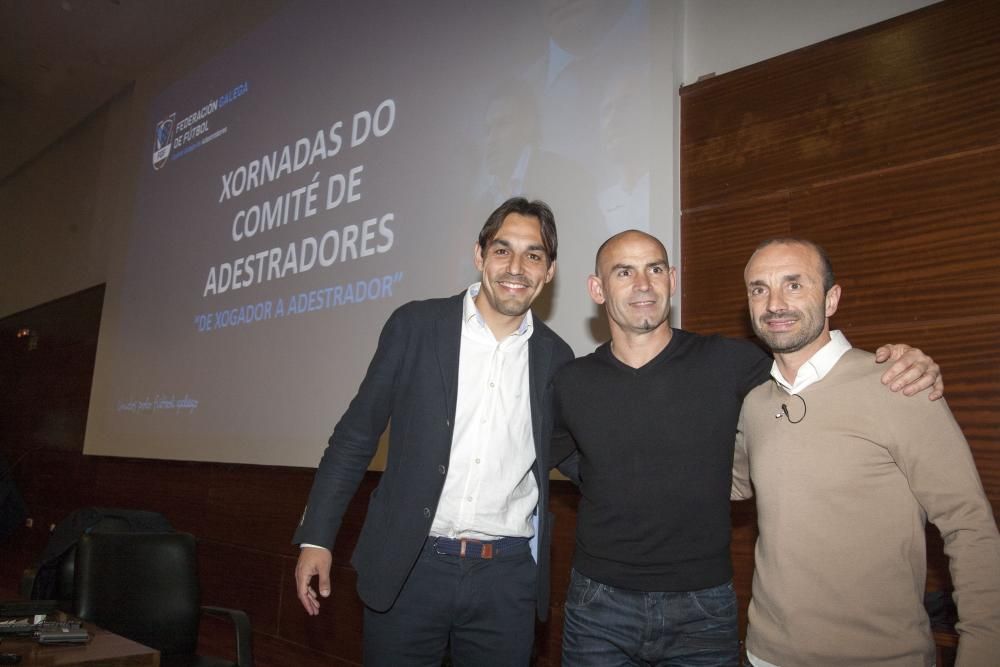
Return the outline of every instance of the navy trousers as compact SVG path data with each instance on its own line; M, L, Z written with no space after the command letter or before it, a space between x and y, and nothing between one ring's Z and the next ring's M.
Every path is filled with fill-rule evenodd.
M364 664L368 667L440 667L444 656L449 652L453 667L515 667L530 664L534 636L537 569L528 546L496 555L491 559L473 559L439 553L430 537L393 607L386 612L376 612L366 607L364 621Z

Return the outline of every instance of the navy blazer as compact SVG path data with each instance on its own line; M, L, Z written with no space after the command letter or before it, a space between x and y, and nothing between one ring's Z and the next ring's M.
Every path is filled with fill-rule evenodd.
M379 612L391 608L413 566L430 531L447 473L456 411L464 292L454 297L411 302L396 309L383 328L376 351L357 394L335 428L319 466L294 542L314 544L332 549L346 509L376 451L380 437L391 418L387 466L376 489L371 493L366 518L351 561L358 574L357 591L366 605ZM535 318L529 348L530 408L536 456L534 470L539 491L538 580L537 611L541 621L547 618L549 599L549 567L551 515L547 512L550 448L553 425L552 379L557 369L574 358L571 348L541 321Z

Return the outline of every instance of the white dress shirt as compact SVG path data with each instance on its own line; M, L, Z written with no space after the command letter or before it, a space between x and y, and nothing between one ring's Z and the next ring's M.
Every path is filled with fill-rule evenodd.
M535 533L532 519L538 500L538 489L532 470L536 458L531 421L528 342L533 330L532 314L526 313L518 330L498 342L474 305L481 284L477 283L469 287L464 301L455 423L449 465L442 493L431 528L431 535L486 540L509 536L530 537Z
M430 532L434 536L488 540L504 537L533 537L535 532L534 514L538 501L538 489L532 470L536 458L531 419L528 341L533 331L532 313L527 311L517 331L498 343L476 307L474 300L480 289L480 282L469 287L464 300L455 422L449 465L444 486ZM302 542L301 547L326 548Z

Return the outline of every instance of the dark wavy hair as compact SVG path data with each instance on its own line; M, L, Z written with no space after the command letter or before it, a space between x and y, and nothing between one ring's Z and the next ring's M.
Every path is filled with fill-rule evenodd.
M544 202L540 200L530 201L523 197L512 197L504 202L490 214L479 234L478 243L482 254L495 237L506 217L513 213L536 218L540 224L542 242L547 255L549 264L556 260L558 241L554 215L550 207Z

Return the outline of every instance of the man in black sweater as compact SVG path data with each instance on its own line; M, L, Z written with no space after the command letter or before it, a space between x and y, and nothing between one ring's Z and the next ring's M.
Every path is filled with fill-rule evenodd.
M565 366L555 379L557 408L568 433L558 436L552 446L556 458L568 456L562 467L581 487L573 571L566 602L563 638L563 666L647 665L739 665L736 599L731 579L729 498L736 426L744 395L767 378L773 361L751 342L695 334L669 327L668 315L676 277L663 244L643 232L627 231L610 238L597 253L597 275L589 278L590 297L607 310L612 339L592 353ZM887 371L885 378L909 395L938 381L937 368L916 349ZM895 345L891 356L898 359L909 347ZM881 348L879 360L890 359L890 349Z

